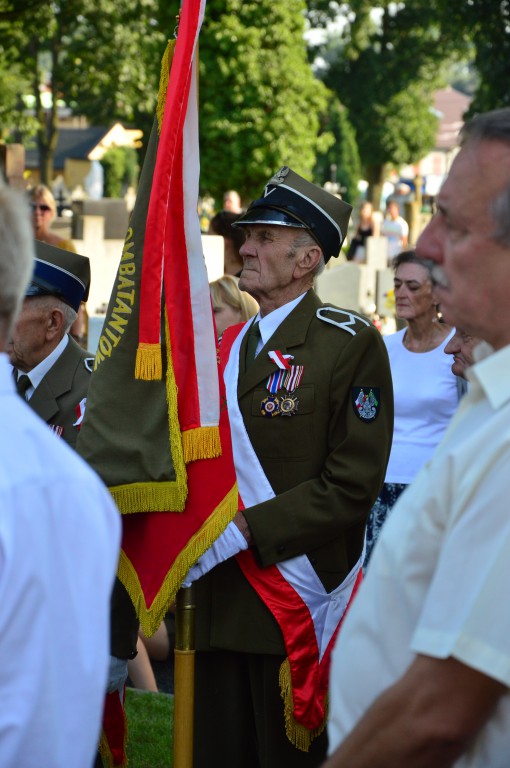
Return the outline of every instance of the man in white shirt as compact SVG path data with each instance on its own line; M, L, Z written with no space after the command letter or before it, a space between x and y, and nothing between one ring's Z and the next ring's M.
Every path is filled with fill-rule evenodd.
M400 252L406 248L408 244L409 226L404 218L400 215L399 206L396 201L390 201L387 206L387 214L382 224L381 231L381 235L387 238L388 244L388 264L391 266L392 261Z
M109 661L109 605L120 545L120 518L110 496L101 481L63 441L58 439L17 395L6 350L34 263L33 241L28 206L22 195L1 185L0 190L0 654L3 661L0 667L0 763L3 768L91 768L97 746Z
M453 765L464 768L506 768L510 760L510 615L507 592L510 581L510 516L508 512L510 444L510 213L510 108L477 116L464 127L462 147L438 198L438 211L417 242L417 253L437 262L435 276L440 304L450 321L488 342L490 355L478 360L467 375L471 384L436 454L397 503L375 549L368 575L340 632L334 653L330 685L329 759L323 768L435 768Z

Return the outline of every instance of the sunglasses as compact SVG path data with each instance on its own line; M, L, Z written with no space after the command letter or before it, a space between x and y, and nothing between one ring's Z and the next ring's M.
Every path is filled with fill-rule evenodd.
M51 210L50 206L46 204L39 204L33 203L32 202L31 207L33 211L40 210L43 212L47 212Z

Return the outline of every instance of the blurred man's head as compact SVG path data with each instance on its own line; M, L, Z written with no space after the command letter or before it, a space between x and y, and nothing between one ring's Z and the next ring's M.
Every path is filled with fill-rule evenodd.
M437 212L418 240L416 248L418 255L434 260L437 266L434 272L437 288L438 299L448 321L463 328L466 333L487 340L496 350L510 343L510 107L477 116L465 126L462 135L463 143L437 199Z
M0 179L0 351L5 351L7 342L20 308L33 269L34 257L34 244L28 203L24 195L13 189L6 187Z
M444 353L453 356L453 362L451 368L453 373L458 376L465 378L466 370L473 365L474 361L473 353L475 348L481 341L479 338L471 336L460 328L457 328L454 334L445 346Z
M239 194L234 190L229 190L224 193L223 200L223 210L238 214L242 213L241 200Z
M390 201L387 205L387 213L391 220L395 220L399 217L400 213L400 209L398 203L395 201Z

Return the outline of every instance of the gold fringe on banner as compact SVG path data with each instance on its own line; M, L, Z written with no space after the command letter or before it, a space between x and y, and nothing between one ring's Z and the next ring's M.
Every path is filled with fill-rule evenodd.
M108 488L121 514L146 513L148 512L170 510L177 512L183 512L187 495L187 485L175 481L162 482L152 481L115 486Z
M161 345L149 343L140 342L137 348L135 366L135 378L141 380L145 380L149 381L162 379L162 364Z
M172 363L168 320L165 309L165 332L168 355L168 362L166 374L166 395L168 410L169 440L169 452L172 458L175 480L142 482L112 486L109 489L122 515L141 512L164 511L180 512L184 511L187 495L187 475L184 457L178 416L177 399L177 388Z
M284 712L286 732L287 737L292 744L301 751L308 752L312 741L323 732L326 726L327 718L327 706L323 722L317 729L309 730L295 720L293 713L293 698L290 665L288 658L280 666L279 680L281 695L284 702Z
M103 768L126 768L128 764L127 760L125 760L120 763L115 763L113 755L109 745L107 737L104 730L102 730L98 749L102 762Z
M169 604L173 603L184 578L191 567L198 559L221 534L234 517L238 508L238 489L236 483L226 496L205 522L201 528L190 540L176 558L151 606L147 607L137 573L125 554L121 549L118 571L118 575L125 587L133 603L144 634L149 637L153 635L158 628L167 610Z
M182 433L182 439L184 459L185 463L197 460L217 457L221 455L221 444L219 431L219 427L203 427L192 429Z

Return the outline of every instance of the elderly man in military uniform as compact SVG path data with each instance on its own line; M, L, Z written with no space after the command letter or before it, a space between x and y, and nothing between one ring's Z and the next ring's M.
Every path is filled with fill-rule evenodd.
M23 307L13 331L7 350L14 372L18 393L27 400L30 406L51 428L51 429L74 449L84 413L88 386L92 369L93 358L78 345L68 333L76 317L81 301L87 299L90 282L90 266L88 258L36 240L36 257L34 271L24 299Z
M246 235L240 251L244 264L238 286L255 297L261 308L254 321L226 330L220 347L238 485L244 508L188 574L187 583L196 581L197 633L195 713L195 767L210 766L212 749L224 768L268 768L319 765L326 753L326 695L330 649L346 608L360 581L366 519L383 481L391 443L393 419L392 383L386 351L380 334L367 319L351 311L324 305L313 290L314 279L331 257L338 257L351 213L351 207L284 166L268 183L262 196L236 222Z

